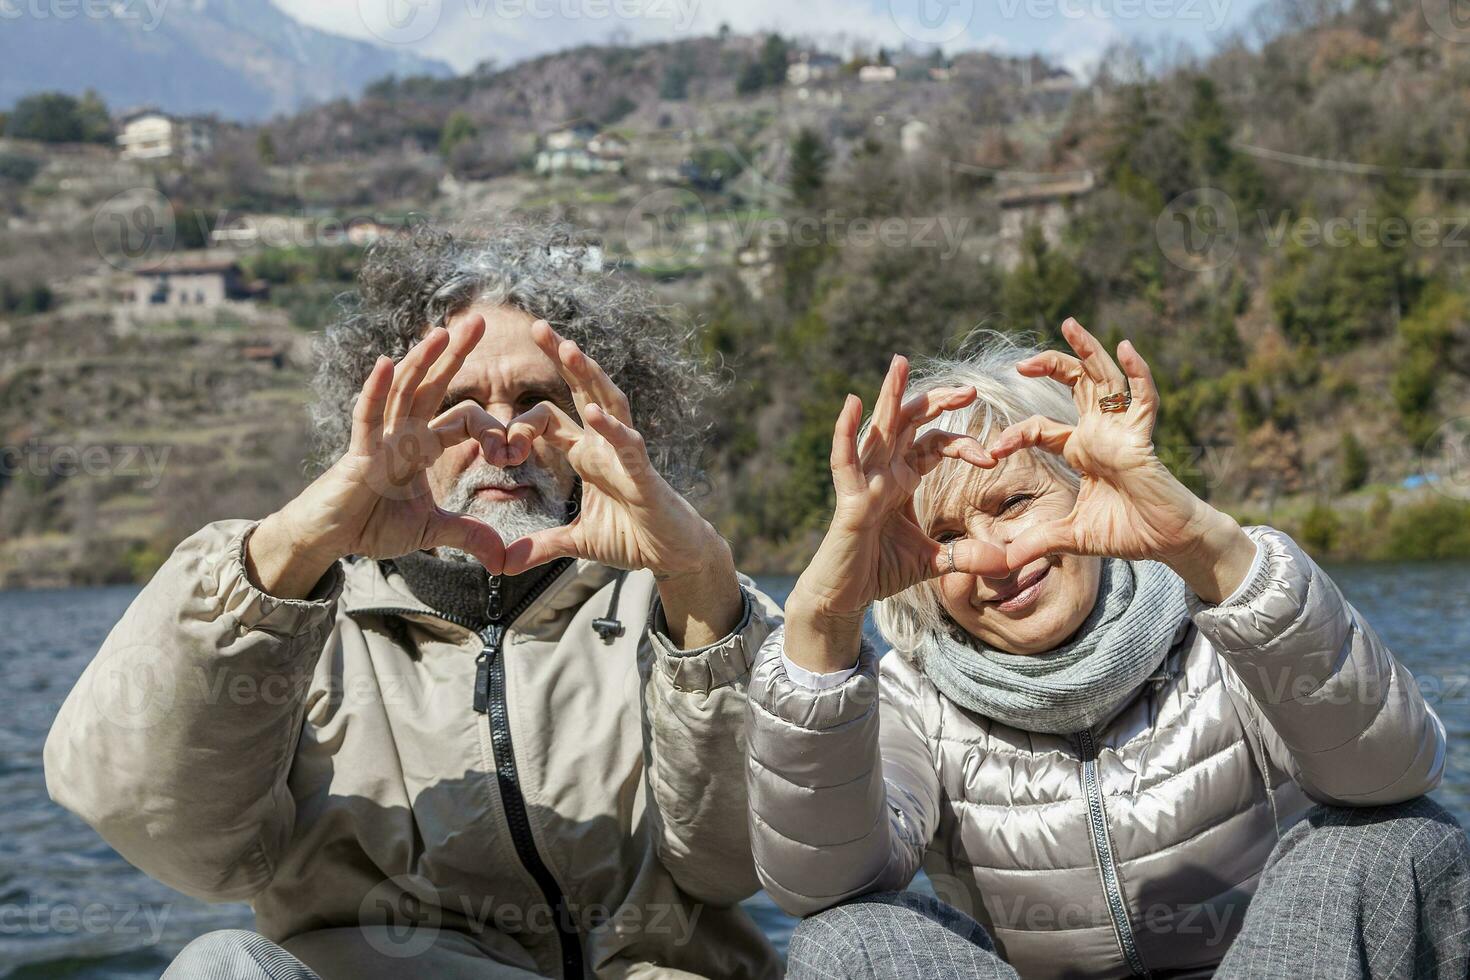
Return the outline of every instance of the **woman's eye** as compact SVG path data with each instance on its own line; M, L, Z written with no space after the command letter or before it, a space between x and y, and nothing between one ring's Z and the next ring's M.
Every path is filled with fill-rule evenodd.
M1004 514L1010 511L1014 508L1021 506L1033 499L1033 495L1029 494L1013 494L1005 499L1000 508L1000 513Z
M945 531L934 534L934 540L942 544L961 539L963 534L957 531Z

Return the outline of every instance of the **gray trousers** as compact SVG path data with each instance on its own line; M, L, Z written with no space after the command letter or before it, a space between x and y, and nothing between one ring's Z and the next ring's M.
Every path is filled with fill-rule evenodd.
M1282 837L1262 876L1239 935L1226 952L1215 976L1219 980L1270 978L1462 978L1470 976L1470 853L1464 831L1446 810L1425 797L1402 804L1370 808L1316 807ZM928 895L894 892L863 896L802 921L789 946L788 980L887 980L891 978L1018 980L1018 973L1001 959L986 931L970 917Z

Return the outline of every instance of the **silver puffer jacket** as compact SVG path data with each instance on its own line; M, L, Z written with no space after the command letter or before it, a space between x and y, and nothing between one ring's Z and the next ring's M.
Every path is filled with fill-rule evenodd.
M915 664L895 653L882 661L865 649L858 672L838 687L821 691L799 686L785 673L779 631L766 644L750 687L749 778L753 846L763 884L786 911L805 916L859 894L906 887L922 864L940 897L974 916L990 931L1004 957L1026 978L1209 974L1239 930L1250 895L1278 836L1316 800L1345 806L1398 802L1426 793L1439 782L1445 760L1445 731L1410 675L1328 578L1287 536L1271 529L1250 528L1261 550L1248 581L1224 605L1206 606L1196 599L1163 669L1107 722L1071 737L1028 733L967 712L945 699Z

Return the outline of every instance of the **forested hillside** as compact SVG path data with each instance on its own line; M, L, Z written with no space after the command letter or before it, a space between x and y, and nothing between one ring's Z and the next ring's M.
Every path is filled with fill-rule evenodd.
M1120 48L1086 85L1042 61L968 52L874 50L832 58L795 38L723 35L634 48L589 47L453 79L385 78L363 94L259 125L222 125L207 156L186 165L142 166L118 161L104 148L9 140L0 145L0 445L174 446L166 478L189 490L190 507L170 511L171 494L115 474L0 471L0 583L35 582L42 567L68 580L141 576L198 520L263 514L301 485L305 422L300 410L310 337L349 289L362 249L324 231L362 221L404 227L424 218L469 223L510 210L558 213L603 242L617 273L642 278L691 322L694 340L730 381L711 405L708 510L735 541L745 568L794 569L809 552L828 509L827 453L832 421L847 390L870 394L892 354L954 351L979 327L1055 342L1061 319L1073 314L1111 341L1130 336L1153 365L1167 399L1158 439L1167 460L1193 487L1244 518L1279 523L1329 558L1470 555L1470 493L1463 425L1470 412L1470 328L1464 272L1470 179L1470 51L1431 29L1420 3L1396 3L1270 7L1267 38L1162 65ZM102 218L118 199L146 192L165 200L172 249L233 248L246 276L271 288L248 312L124 329L110 315L130 272ZM574 126L619 149L606 169L545 173L548 136ZM220 234L258 225L276 217L290 233L245 240ZM176 372L218 379L180 393L166 381Z

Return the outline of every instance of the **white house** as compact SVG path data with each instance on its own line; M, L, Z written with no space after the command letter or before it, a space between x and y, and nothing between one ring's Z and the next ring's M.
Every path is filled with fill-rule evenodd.
M210 150L212 142L208 128L198 121L174 117L156 110L146 110L125 118L116 141L124 160L163 160L174 159L189 162Z
M858 74L859 80L863 82L894 82L897 78L897 68L892 65L876 65L870 64L860 67Z
M599 133L590 126L581 125L548 133L535 159L535 169L538 174L550 175L568 172L587 173L622 173L629 146L626 140L612 133L605 132Z

